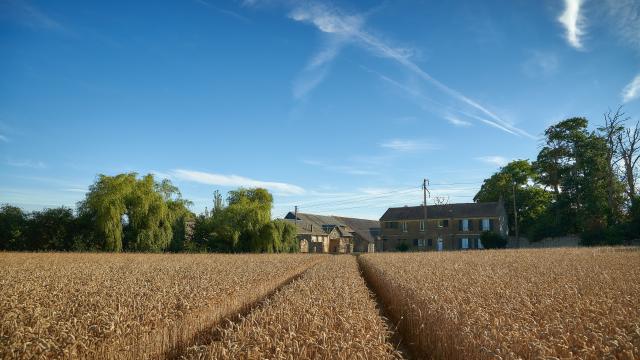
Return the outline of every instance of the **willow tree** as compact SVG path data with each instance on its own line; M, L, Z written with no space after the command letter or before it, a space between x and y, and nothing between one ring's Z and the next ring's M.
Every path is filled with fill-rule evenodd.
M181 206L187 203L175 203L171 196L178 191L167 179L159 184L155 182L153 175L147 175L138 180L136 172L113 176L99 175L97 180L90 188L85 199L80 205L80 212L90 217L96 228L97 234L104 239L100 247L106 251L120 251L124 250L143 251L162 251L168 247L173 236L172 226L180 212L184 212Z

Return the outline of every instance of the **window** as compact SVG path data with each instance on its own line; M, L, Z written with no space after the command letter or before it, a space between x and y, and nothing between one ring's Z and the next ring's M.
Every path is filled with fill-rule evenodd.
M468 249L469 247L469 239L467 238L461 238L461 249Z
M418 239L418 246L420 247L424 247L425 245L425 240L423 239Z
M438 220L438 227L444 228L448 227L448 225L449 221L446 219L444 220Z
M480 238L478 238L477 241L477 248L479 249L483 249L484 247Z
M393 221L391 222L387 222L385 223L385 227L391 229L397 229L398 227L398 222Z
M467 232L465 231L469 231L469 219L462 219L461 222L461 230Z
M428 239L428 246L431 247L433 243L432 239Z
M489 219L482 219L482 230L485 231L489 231L490 229L490 223Z
M424 231L425 229L425 224L424 220L420 220L420 231Z
M402 231L404 232L408 232L407 227L407 222L402 222Z

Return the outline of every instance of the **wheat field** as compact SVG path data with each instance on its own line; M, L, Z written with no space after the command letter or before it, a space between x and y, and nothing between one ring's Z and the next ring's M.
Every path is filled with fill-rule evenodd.
M591 249L513 250L399 254L370 254L359 257L365 276L384 304L392 319L397 323L402 336L415 358L466 359L537 359L552 358L611 359L640 359L640 251L636 249L595 248Z
M0 253L0 359L88 358L93 359L187 358L192 359L344 359L415 358L454 359L527 359L564 358L597 359L640 359L640 250L632 248L586 248L542 250L496 250L432 253L385 253L354 256L307 255L121 254Z
M189 344L190 339L200 331L209 328L226 317L240 312L321 260L322 256L286 255L212 255L92 254L56 254L0 253L0 358L94 358L98 359L163 357L164 353Z
M391 359L401 357L390 341L390 332L380 315L372 296L359 272L355 257L349 256L335 256L307 271L302 277L279 291L263 305L236 324L217 329L217 338L207 345L192 347L185 356L190 359Z

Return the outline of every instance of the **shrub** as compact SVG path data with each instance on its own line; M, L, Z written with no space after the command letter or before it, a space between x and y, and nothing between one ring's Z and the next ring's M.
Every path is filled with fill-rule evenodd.
M497 233L493 232L486 231L481 234L481 241L484 247L484 248L491 249L506 248L507 243L507 239Z

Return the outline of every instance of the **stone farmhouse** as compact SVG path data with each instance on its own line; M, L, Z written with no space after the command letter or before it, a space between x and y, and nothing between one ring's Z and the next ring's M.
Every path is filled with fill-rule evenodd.
M333 253L374 252L376 241L379 241L380 231L379 221L335 216L330 216L302 213L297 213L297 219L295 213L290 212L285 216L285 220L296 224L297 230L297 235L300 245L300 252Z
M490 231L498 233L506 237L508 228L506 211L503 202L475 203L463 203L443 205L432 205L427 207L427 225L424 220L424 206L389 208L380 219L381 229L380 239L376 245L376 251L395 251L401 247L414 251L432 251L478 249L484 248L479 237L483 231Z

